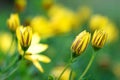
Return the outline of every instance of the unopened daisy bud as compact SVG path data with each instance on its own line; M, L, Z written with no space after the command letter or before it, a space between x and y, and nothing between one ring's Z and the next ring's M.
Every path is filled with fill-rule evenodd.
M11 14L9 19L7 20L7 24L9 28L12 32L15 32L17 28L20 24L19 18L18 14Z
M15 0L15 4L14 2L16 10L20 12L24 11L27 3L27 0Z
M99 49L103 47L105 43L105 42L107 39L107 33L103 30L99 29L101 30L96 30L93 35L92 41L92 45L95 49Z
M43 0L42 4L43 2L43 8L47 10L51 8L51 7L54 3L54 1L52 0Z
M84 52L90 40L91 35L88 31L87 33L85 29L84 31L79 34L75 39L71 47L71 48L73 52L73 57L79 56L82 52Z
M26 51L29 47L31 43L32 37L32 31L31 27L27 26L27 27L20 26L22 27L18 27L16 31L16 33L18 40L19 41L21 46L24 51Z

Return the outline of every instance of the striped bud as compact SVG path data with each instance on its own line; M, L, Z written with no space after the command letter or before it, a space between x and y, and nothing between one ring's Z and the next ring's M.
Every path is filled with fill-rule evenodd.
M18 27L16 31L16 33L18 40L19 41L21 46L24 51L26 51L29 47L31 43L32 37L32 31L31 27L27 26L27 27L20 26L22 27Z
M101 30L96 30L93 35L92 41L92 45L95 49L99 49L103 47L107 39L107 33L103 30L99 29Z
M85 29L84 31L79 34L75 39L71 47L71 48L73 52L73 56L75 56L73 57L78 56L85 51L86 47L87 47L90 40L91 35L88 31L87 33Z

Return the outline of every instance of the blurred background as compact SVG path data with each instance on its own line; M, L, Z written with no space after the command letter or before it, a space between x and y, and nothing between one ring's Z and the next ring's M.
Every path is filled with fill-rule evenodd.
M86 75L84 80L120 80L120 54L119 50L120 46L119 37L120 23L120 1L118 0L0 0L0 66L0 70L8 65L8 63L12 62L13 57L16 56L13 54L18 54L18 52L14 52L14 46L9 55L7 52L10 46L10 44L12 40L11 36L12 34L9 29L7 23L8 18L9 19L10 15L14 13L18 13L21 25L25 25L25 26L29 25L32 27L33 31L38 33L41 38L41 39L40 43L45 44L49 46L47 50L39 54L43 54L47 56L51 59L51 62L47 64L40 62L44 70L44 73L42 73L38 70L34 66L31 62L26 60L20 67L17 71L6 80L47 80L49 75L58 77L67 62L69 61L71 53L71 45L76 36L82 31L85 30L89 31L92 34L96 28L97 29L104 28L108 34L108 39L104 47L97 52L97 55L90 69ZM81 74L87 65L92 53L93 47L92 49L91 42L84 53L83 53L79 56L77 61L73 63L71 67L74 71L74 79L72 80L78 80L78 78ZM70 69L68 69L62 78L62 80L68 80Z

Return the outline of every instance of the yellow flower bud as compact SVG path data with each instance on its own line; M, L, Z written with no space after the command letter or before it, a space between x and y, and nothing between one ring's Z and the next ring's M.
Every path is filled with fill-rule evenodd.
M22 27L18 27L16 31L16 33L18 40L19 41L21 46L24 51L26 51L29 47L31 43L32 37L32 31L31 27L27 26L27 27L20 26Z
M91 35L88 31L87 33L85 29L84 31L79 34L75 39L71 47L71 48L73 52L73 56L78 56L83 52L84 52L90 40Z
M17 11L21 12L25 10L27 4L27 0L15 0L14 5L15 3L15 7Z
M17 28L20 24L19 18L18 14L11 14L9 20L8 18L7 22L9 29L13 32L15 32Z
M95 49L99 49L103 47L105 43L105 42L107 39L107 33L103 30L99 29L101 30L96 30L93 35L92 41L92 45Z
M43 0L42 2L43 8L47 10L51 8L51 7L54 3L54 1L52 0Z

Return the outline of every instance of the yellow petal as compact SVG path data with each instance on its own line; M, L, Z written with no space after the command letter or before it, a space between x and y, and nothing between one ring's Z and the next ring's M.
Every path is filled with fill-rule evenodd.
M33 54L29 55L31 54L26 54L25 57L26 59L31 61L38 60L45 63L48 63L52 60L50 58L44 55L36 55L38 54L31 55Z
M52 60L48 57L44 55L39 55L37 56L39 61L46 63L52 62L50 61Z
M33 34L32 39L32 40L31 44L35 44L39 43L40 39L40 37L37 33Z
M27 52L34 54L39 53L45 51L48 47L48 45L44 44L35 44L31 45L28 49Z
M32 61L35 66L39 71L43 73L44 71L42 67L37 60L33 60L35 61Z

